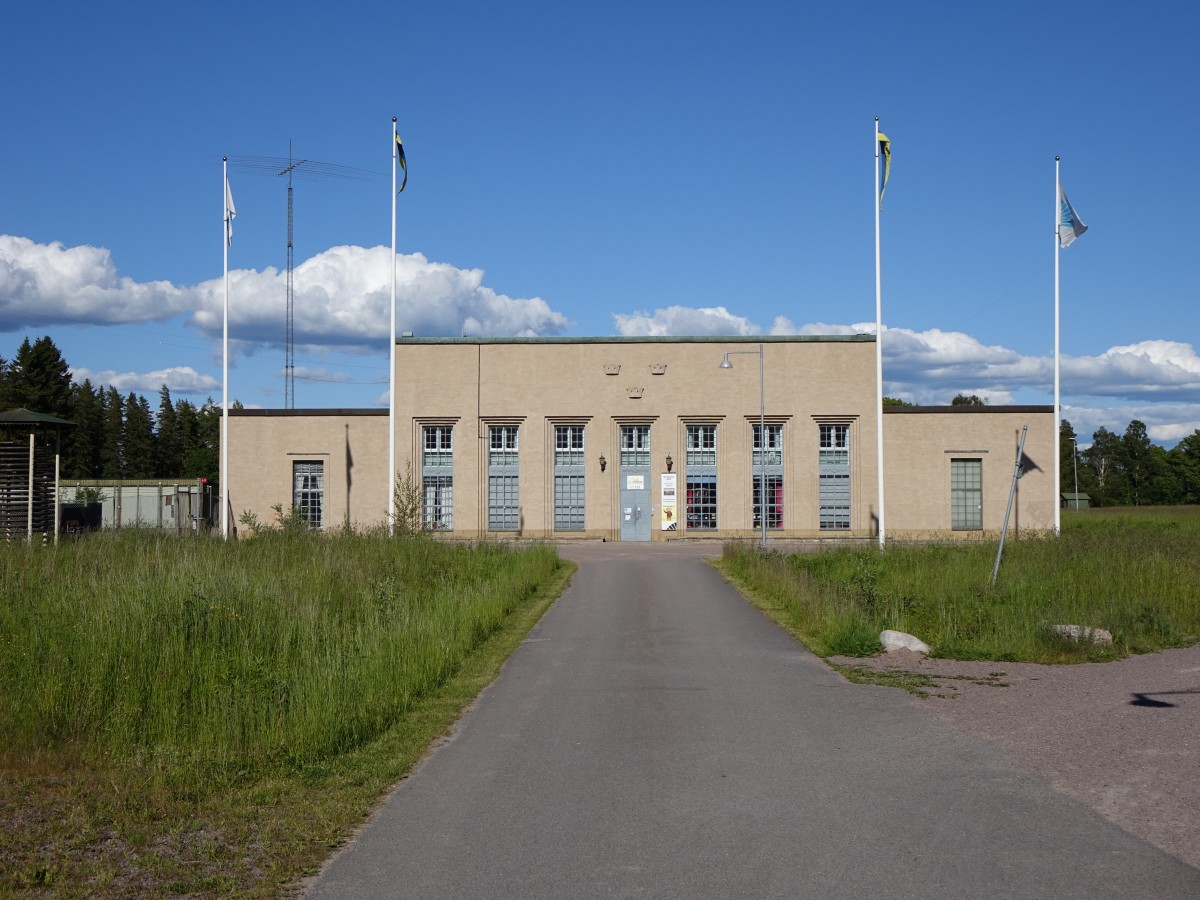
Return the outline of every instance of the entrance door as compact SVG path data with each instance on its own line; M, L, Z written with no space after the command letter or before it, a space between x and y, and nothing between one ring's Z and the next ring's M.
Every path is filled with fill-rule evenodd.
M652 511L651 502L650 445L650 425L629 425L621 427L619 476L620 480L620 536L622 541L649 541L651 537Z

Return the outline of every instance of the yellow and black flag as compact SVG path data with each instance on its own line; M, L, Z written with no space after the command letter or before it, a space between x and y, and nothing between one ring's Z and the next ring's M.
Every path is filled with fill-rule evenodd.
M397 194L401 193L404 189L407 183L408 174L405 155L401 138L398 134L395 135L396 151L396 156L400 166L404 173L402 182L397 190Z
M883 168L881 182L878 193L879 206L882 208L883 197L890 173L891 156L890 141L886 135L882 132L878 132L878 137L880 154L883 159Z

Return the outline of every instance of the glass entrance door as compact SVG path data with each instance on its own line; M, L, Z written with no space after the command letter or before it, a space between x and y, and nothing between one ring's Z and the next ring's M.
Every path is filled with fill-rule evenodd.
M619 470L620 486L620 536L622 541L649 541L651 537L652 508L651 503L651 480L650 425L628 425L621 428Z

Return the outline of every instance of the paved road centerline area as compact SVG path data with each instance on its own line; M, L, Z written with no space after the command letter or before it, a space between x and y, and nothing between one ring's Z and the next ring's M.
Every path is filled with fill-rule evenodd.
M1200 897L1200 872L1133 837L1018 769L997 751L950 727L902 691L850 685L743 600L702 558L707 548L589 544L562 548L581 565L571 584L447 740L390 796L370 822L306 888L309 897L1155 897Z

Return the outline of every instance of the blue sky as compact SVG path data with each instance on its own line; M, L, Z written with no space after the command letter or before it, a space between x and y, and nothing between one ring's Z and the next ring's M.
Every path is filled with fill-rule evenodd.
M1200 78L1193 45L1200 9L1185 2L1078 7L1037 3L808 6L790 3L531 3L347 4L332 6L206 3L201 11L139 2L70 10L26 5L6 15L11 40L0 66L8 91L6 140L0 143L0 354L10 359L24 336L52 335L77 375L153 396L162 383L189 399L221 398L221 157L228 154L238 215L232 249L231 395L249 406L283 406L286 181L245 168L247 157L295 157L362 171L361 177L295 179L296 406L386 406L391 116L398 116L412 177L398 205L399 328L422 336L827 333L874 329L873 117L892 140L893 170L882 214L885 393L921 403L948 402L957 392L980 393L995 403L1049 403L1052 395L1054 155L1061 155L1064 188L1089 231L1062 254L1063 412L1083 437L1139 419L1168 447L1200 426L1200 294L1195 275L1200 181L1190 175L1200 136L1190 99Z

